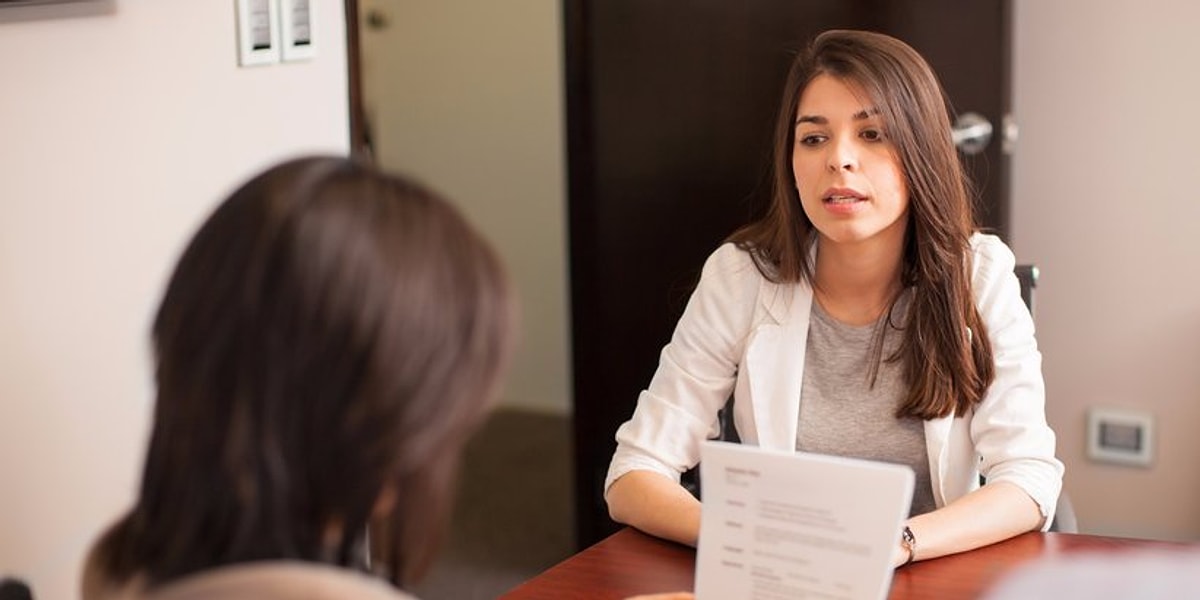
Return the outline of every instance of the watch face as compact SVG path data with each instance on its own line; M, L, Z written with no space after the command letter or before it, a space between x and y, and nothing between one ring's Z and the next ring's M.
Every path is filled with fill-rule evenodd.
M902 545L909 555L903 565L911 564L915 559L915 537L910 527L909 526L905 526L902 531L901 538Z

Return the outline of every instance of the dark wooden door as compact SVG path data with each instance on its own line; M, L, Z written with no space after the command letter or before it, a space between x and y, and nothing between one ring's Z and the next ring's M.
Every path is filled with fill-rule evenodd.
M771 126L790 59L814 34L829 28L869 29L892 34L910 43L933 64L958 111L980 113L998 127L1008 109L1010 9L1007 0L754 0L746 3L723 0L564 0L567 88L570 267L571 271L577 540L583 548L615 530L602 499L603 479L615 445L614 430L632 414L638 393L647 385L706 256L738 226L760 213L767 195ZM995 139L986 152L967 159L981 193L983 223L1003 236L1007 235L1006 160Z

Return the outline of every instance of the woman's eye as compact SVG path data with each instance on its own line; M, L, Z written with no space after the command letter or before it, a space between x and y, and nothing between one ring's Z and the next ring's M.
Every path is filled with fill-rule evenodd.
M819 144L825 140L825 136L814 134L800 136L799 143L804 146L814 146Z
M885 136L882 130L874 129L866 129L861 134L862 138L868 141L882 141L885 137Z

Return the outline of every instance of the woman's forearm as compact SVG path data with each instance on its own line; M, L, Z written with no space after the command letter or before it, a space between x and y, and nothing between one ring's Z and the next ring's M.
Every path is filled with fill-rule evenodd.
M701 505L690 493L676 482L658 473L636 470L625 474L612 483L606 495L610 516L616 521L633 527L651 535L696 547L699 533Z
M1040 528L1044 520L1036 503L1026 492L1016 485L1008 482L993 482L940 509L910 518L907 523L916 538L915 560L924 560L965 551L1001 541L1020 534Z

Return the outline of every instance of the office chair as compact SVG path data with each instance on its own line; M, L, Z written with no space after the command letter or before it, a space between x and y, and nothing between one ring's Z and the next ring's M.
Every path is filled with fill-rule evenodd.
M1033 316L1034 311L1034 299L1033 294L1037 284L1040 272L1036 266L1029 264L1018 264L1014 270L1020 285L1020 291L1022 299Z

